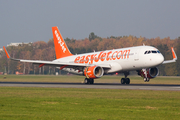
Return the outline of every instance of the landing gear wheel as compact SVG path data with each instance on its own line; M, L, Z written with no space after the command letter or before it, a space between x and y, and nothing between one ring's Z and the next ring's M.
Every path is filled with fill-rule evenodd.
M126 84L129 84L130 83L130 79L128 78L126 78Z
M85 78L84 83L87 84L94 84L94 79L91 79Z
M130 84L130 79L128 78L122 78L121 80L121 84Z
M124 72L125 78L122 78L121 80L121 84L130 84L130 79L128 78L127 77L129 75L129 71L126 71Z
M84 82L85 84L89 84L89 80L86 78L85 77Z
M144 82L149 82L150 79L148 78L144 78Z
M125 78L122 78L121 80L121 84L125 84L126 81Z
M94 79L89 79L90 83L90 84L94 84Z

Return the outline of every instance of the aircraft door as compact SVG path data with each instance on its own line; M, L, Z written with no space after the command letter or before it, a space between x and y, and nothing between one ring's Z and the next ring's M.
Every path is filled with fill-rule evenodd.
M134 61L139 61L139 56L140 48L137 48L134 53Z

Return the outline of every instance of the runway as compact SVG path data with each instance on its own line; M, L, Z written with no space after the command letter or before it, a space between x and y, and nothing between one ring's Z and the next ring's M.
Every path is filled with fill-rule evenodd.
M180 85L161 84L135 84L123 85L119 83L96 83L92 84L76 83L65 83L43 82L0 82L0 86L17 87L37 87L54 88L84 88L101 89L125 89L142 90L165 90L176 91L180 91Z

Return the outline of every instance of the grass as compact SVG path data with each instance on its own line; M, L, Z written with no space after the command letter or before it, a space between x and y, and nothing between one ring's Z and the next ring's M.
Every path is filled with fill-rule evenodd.
M141 90L129 90L107 89L101 89L61 88L51 88L11 87L0 87L0 120L18 119L19 120L29 119L38 120L40 119L63 120L116 120L120 119L133 120L131 119L138 120L144 119L149 120L168 120L170 119L175 120L179 120L180 116L180 91L163 91ZM22 76L8 75L6 79L3 79L3 76L0 76L0 81L17 81L50 82L80 82L85 78L80 76ZM164 83L179 84L179 77L160 77L151 80L150 83L154 84L158 82L162 84ZM106 76L102 78L94 81L96 82L119 82L120 76ZM131 82L143 84L148 84L143 82L142 78L131 76Z
M180 118L180 96L180 92L174 91L160 91L126 90L122 90L100 89L84 89L62 88L29 88L7 87L0 87L0 119L47 119L76 120L103 120L132 119L137 120L144 119L148 120L161 119L167 120L171 119L175 120Z

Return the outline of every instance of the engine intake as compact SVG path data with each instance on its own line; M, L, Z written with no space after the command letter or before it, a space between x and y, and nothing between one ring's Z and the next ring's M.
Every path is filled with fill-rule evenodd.
M99 78L103 76L104 72L103 68L99 66L93 66L89 67L86 67L84 70L84 74L87 78L96 79L94 78Z
M155 68L149 68L148 72L149 74L150 79L151 78L155 78L159 73L159 71L157 67L153 67Z
M141 71L140 70L138 74L142 76L144 78L151 78L149 79L154 78L159 74L159 71L157 67L153 67L155 68L143 69Z

